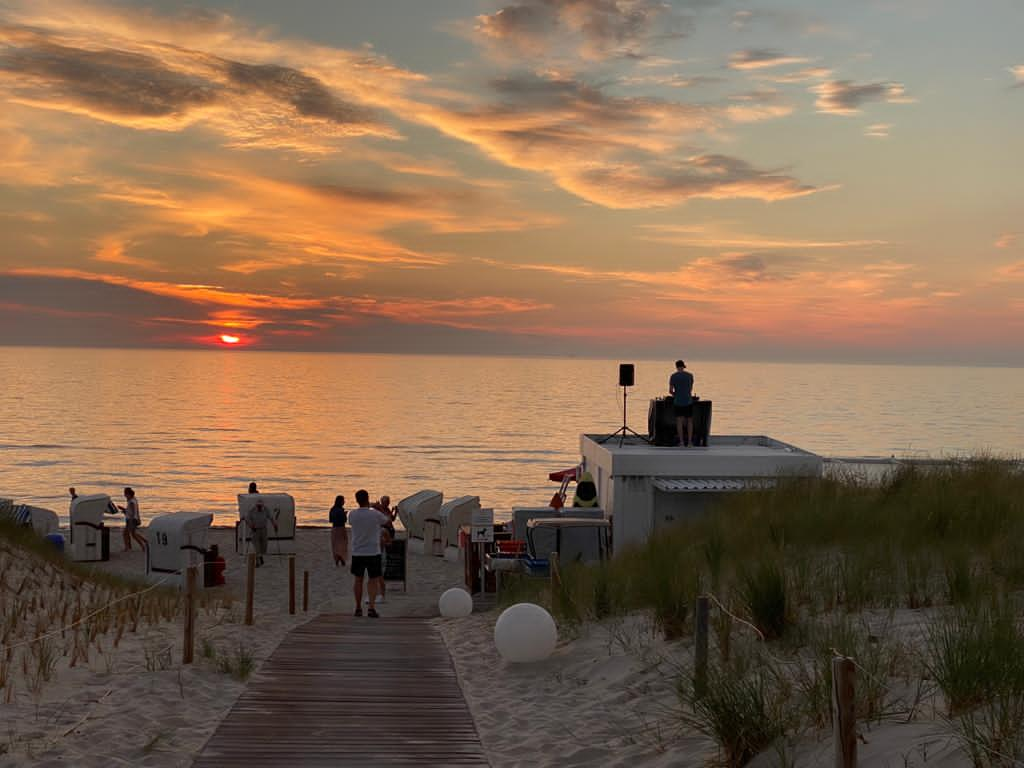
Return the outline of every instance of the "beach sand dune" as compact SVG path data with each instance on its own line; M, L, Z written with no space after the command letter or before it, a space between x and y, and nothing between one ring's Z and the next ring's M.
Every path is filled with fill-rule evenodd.
M246 685L228 670L251 664L255 669L269 656L289 630L321 611L348 612L353 609L352 578L345 567L335 567L330 551L329 529L299 529L296 541L297 615L289 616L287 558L267 557L267 564L256 571L255 625L244 626L245 559L234 554L233 530L213 529L208 543L217 543L228 562L228 586L205 591L207 597L222 596L225 604L198 612L194 664L182 666L183 619L148 626L141 622L136 633L126 632L115 649L111 638L100 637L90 651L88 663L79 662L71 669L67 658L58 659L51 679L36 696L31 693L19 668L15 670L13 701L0 704L0 766L128 766L187 767ZM400 583L389 583L388 597L379 609L383 616L435 615L438 594L461 581L461 566L437 558L409 555L409 590L403 594ZM136 578L144 575L145 555L141 551L121 552L119 532L114 531L111 561L95 564L97 569ZM302 571L310 571L310 613L301 613ZM7 582L21 582L12 567Z
M297 584L301 591L303 570L310 572L310 613L302 614L300 591L295 616L288 615L288 559L272 557L256 573L255 625L244 626L244 560L234 553L233 530L215 529L210 536L228 560L228 586L205 592L220 598L198 613L195 663L182 666L182 618L126 632L115 649L110 637L99 637L87 660L70 667L67 657L58 658L51 681L33 694L15 657L13 699L0 705L0 766L131 766L185 768L199 751L246 686L237 670L250 665L254 674L290 630L319 612L352 611L352 579L345 568L333 566L328 529L299 529L296 542ZM461 619L438 618L437 599L444 590L462 583L462 564L410 553L408 592L393 583L380 610L384 616L430 616L446 643L483 745L494 768L618 766L633 768L697 767L714 764L717 753L711 740L682 728L676 686L680 672L692 663L692 640L668 643L654 630L649 617L639 614L575 628L564 627L554 655L542 663L518 665L502 661L492 641L497 609ZM971 763L939 721L924 722L886 722L862 728L861 765L961 767ZM808 767L832 764L829 733L816 731L787 746L786 765ZM138 577L144 570L143 552L117 553L96 569ZM899 635L909 638L920 631L920 617L909 613L896 622ZM7 565L6 584L18 584L31 562ZM778 754L763 753L752 766L780 765ZM389 727L402 728L401 722L380 725L382 750L386 749Z

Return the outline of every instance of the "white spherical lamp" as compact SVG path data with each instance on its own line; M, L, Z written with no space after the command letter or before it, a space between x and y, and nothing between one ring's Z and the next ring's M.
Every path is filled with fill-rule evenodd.
M557 628L551 615L543 607L530 603L519 603L508 608L499 616L494 629L495 644L501 656L508 662L521 663L540 661L549 657L556 647L557 641Z
M472 613L473 607L473 603L471 595L464 589L456 587L446 590L439 599L439 609L441 616L448 618L460 618L468 616Z

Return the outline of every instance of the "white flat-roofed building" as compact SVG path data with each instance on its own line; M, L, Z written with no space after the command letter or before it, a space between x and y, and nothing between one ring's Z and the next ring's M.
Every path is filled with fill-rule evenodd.
M659 528L697 516L724 494L763 486L781 476L821 476L823 463L820 456L766 436L712 436L707 447L658 447L636 437L612 437L602 442L606 436L585 434L580 437L583 468L592 473L597 486L599 502L612 522L613 547L618 551L628 545L642 542Z

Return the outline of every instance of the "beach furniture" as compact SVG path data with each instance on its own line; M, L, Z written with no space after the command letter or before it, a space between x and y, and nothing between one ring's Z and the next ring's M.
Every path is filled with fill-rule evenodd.
M202 567L204 563L208 534L213 518L212 513L178 512L160 516L150 521L147 530L147 555L146 570L148 577L153 575L163 578L169 583L184 586L186 569L193 566ZM203 584L202 572L200 570L197 583Z
M74 561L82 562L105 561L109 559L109 537L110 529L104 525L104 515L116 509L112 504L110 496L103 494L82 495L72 501L70 511L71 556Z
M445 503L441 507L439 511L439 518L442 530L441 536L444 547L459 547L459 531L462 526L470 524L474 512L481 509L479 497L475 496L465 495Z
M443 493L435 490L422 490L400 501L397 506L399 519L408 534L409 538L424 539L423 523L429 519L440 525L440 511L443 499Z
M267 555L288 555L295 554L295 539L296 523L294 498L290 495L283 493L260 493L256 494L237 494L239 519L236 525L236 552L247 555L250 550L249 531L244 521L248 512L261 500L277 523L277 528L271 525L268 531L268 542Z
M39 535L45 537L59 531L59 517L57 513L51 510L45 508L28 505L29 518L29 522L35 532Z
M11 519L18 525L27 527L31 526L37 534L44 537L59 530L59 516L54 512L44 508L23 504L13 504L10 500L4 499L0 501L0 517L7 517Z
M560 563L565 564L577 562L585 563L602 561L610 558L610 521L585 517L553 517L533 519L527 522L528 570L532 561L539 566L542 561L547 561L552 553L558 553Z
M512 522L513 527L512 538L525 541L527 537L527 527L530 520L537 518L558 518L571 517L593 519L604 519L605 515L603 508L599 507L577 508L566 507L559 510L549 506L542 507L514 508Z

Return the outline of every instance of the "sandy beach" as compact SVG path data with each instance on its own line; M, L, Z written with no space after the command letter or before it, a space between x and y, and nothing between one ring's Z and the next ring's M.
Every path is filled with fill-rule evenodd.
M13 697L0 708L0 766L141 766L167 768L187 767L246 686L225 668L247 657L255 672L291 629L321 611L351 611L351 577L345 569L332 564L328 529L299 529L296 539L298 584L304 571L310 572L310 614L288 615L286 558L271 557L257 572L254 626L243 625L243 558L234 554L231 529L213 529L211 539L228 558L228 586L206 593L222 598L198 613L195 663L181 664L182 631L181 618L125 633L115 648L111 639L100 637L86 663L57 659L52 679L34 694L15 663ZM437 598L444 589L461 584L461 564L410 553L408 592L393 583L380 610L384 616L431 616L448 647L478 732L493 767L512 768L531 766L701 766L713 764L717 753L712 740L682 728L676 680L692 663L692 638L667 643L644 614L562 629L554 656L540 663L516 665L501 660L492 641L498 610L481 612L460 620L437 617ZM935 717L925 722L888 721L862 729L861 765L966 767L970 762ZM829 762L832 747L828 731L806 733L796 742L762 754L752 765L818 766ZM95 566L102 571L137 577L145 566L142 552L114 552L110 561ZM888 621L888 632L912 642L928 617L917 611L900 611ZM7 561L6 588L19 581L18 563Z
M693 639L666 643L646 616L637 615L583 626L577 631L562 635L555 653L543 663L516 665L504 663L493 646L493 628L498 613L490 612L455 621L437 620L454 659L464 692L493 766L513 768L532 766L625 766L698 768L717 764L717 750L712 740L683 727L675 686L680 672L693 668ZM902 722L900 717L878 724L860 723L859 765L886 768L917 766L966 768L972 764L940 722ZM778 766L813 768L832 764L833 746L830 730L805 733L799 740L762 753L749 764L763 768ZM919 612L901 611L889 631L909 640L920 634L922 618Z
M15 692L12 701L0 705L0 766L141 766L165 768L187 767L246 685L218 668L221 660L236 662L240 655L250 657L257 669L289 631L320 611L352 611L352 578L346 568L333 566L327 529L299 529L296 540L297 585L301 591L303 570L310 571L310 613L302 614L300 592L296 616L288 615L288 579L286 558L267 557L267 565L257 570L254 626L244 626L244 559L234 553L232 529L213 529L209 543L217 543L228 561L227 586L206 592L221 593L231 603L212 612L198 610L194 664L181 665L182 619L125 633L115 649L110 638L99 638L102 653L93 647L87 661L69 669L68 658L57 659L53 676L36 699L15 669ZM409 558L409 591L402 595L400 583L389 583L389 596L379 609L384 616L436 614L437 597L443 590L460 582L461 566L441 559L412 554ZM119 531L113 531L111 561L95 564L98 569L128 576L141 576L146 565L142 551L122 552ZM20 575L11 567L6 583L20 583Z

